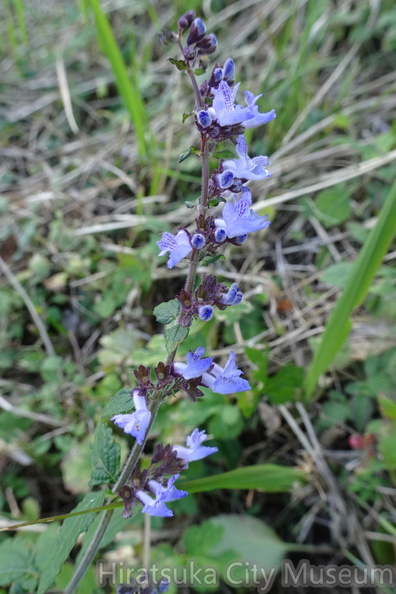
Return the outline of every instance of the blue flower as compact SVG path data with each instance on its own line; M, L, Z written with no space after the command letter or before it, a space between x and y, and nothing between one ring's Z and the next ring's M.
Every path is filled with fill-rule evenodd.
M156 243L161 250L159 256L163 256L166 252L170 252L168 263L167 265L169 269L173 268L177 263L189 254L192 250L192 248L188 234L183 228L174 236L167 232L163 233L162 239Z
M236 84L232 92L227 82L223 80L219 84L218 89L212 89L213 94L215 95L212 105L208 110L211 117L216 120L220 126L228 126L242 124L247 119L252 116L250 107L243 108L241 105L235 105L235 97L239 87L240 83Z
M145 396L141 396L138 389L134 390L132 395L135 408L135 412L131 414L120 414L116 415L111 418L115 423L127 433L135 437L139 444L143 443L151 417L151 412L148 410Z
M172 517L173 513L165 504L164 500L161 494L154 499L147 493L141 490L137 490L135 495L144 505L141 513L148 513L149 515L163 517Z
M267 123L276 117L275 111L271 110L270 112L260 113L256 102L262 95L255 96L249 91L245 91L245 98L247 107L243 107L239 104L235 104L235 99L240 83L238 83L232 91L229 85L225 80L221 80L217 89L211 88L214 95L212 106L207 110L213 120L216 120L220 126L225 126L242 125L245 129L255 127ZM232 67L228 66L231 72Z
M173 450L177 452L177 457L188 462L199 460L218 451L218 447L213 447L201 446L201 443L208 438L204 430L200 432L197 427L187 438L186 442L186 446L173 446Z
M237 283L233 283L229 289L227 293L224 294L221 300L221 302L225 305L237 305L242 301L243 295L239 288L238 284Z
M236 392L240 392L251 389L248 381L240 377L242 371L237 368L235 361L236 356L234 352L230 350L230 354L224 369L220 365L215 364L209 373L205 373L201 381L215 392L221 394L230 394Z
M223 166L224 172L232 172L233 177L248 180L260 180L271 176L271 174L265 167L269 165L268 157L264 156L258 156L251 159L248 155L246 141L243 135L239 135L236 144L236 150L239 157L238 159L228 160L224 161ZM222 175L224 178L224 173Z
M174 485L175 481L180 477L180 474L177 474L169 479L166 487L162 485L157 481L153 480L149 480L148 483L150 489L156 497L161 497L163 502L168 502L177 500L186 497L188 494L188 492L177 489Z
M243 122L245 129L255 127L269 122L275 118L276 114L274 109L268 112L263 113L259 113L258 108L256 101L262 96L261 94L255 97L250 91L245 91L245 100L250 110L250 118Z
M241 198L238 201L235 194L233 202L227 202L224 207L222 213L222 218L215 219L215 224L218 229L224 229L228 238L235 238L268 227L270 223L267 219L266 215L263 217L257 214L254 210L250 208L252 203L251 194L249 188L244 188Z
M213 362L213 358L210 357L206 358L201 358L204 353L205 349L204 347L198 347L194 353L188 352L186 357L187 361L187 364L181 363L180 362L174 363L174 371L180 374L187 380L200 377L209 369Z

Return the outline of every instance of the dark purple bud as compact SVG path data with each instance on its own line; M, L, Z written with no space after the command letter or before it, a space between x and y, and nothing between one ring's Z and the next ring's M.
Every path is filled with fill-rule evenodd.
M214 53L217 49L217 45L218 45L216 36L213 33L206 37L204 41L197 44L198 51L198 55L206 55Z
M195 233L197 234L194 234L191 240L191 243L194 248L198 250L202 249L205 246L206 242L204 235L200 233Z
M204 128L206 128L210 126L212 122L212 119L208 112L204 110L202 110L197 113L197 120L200 125Z
M223 69L224 73L224 78L227 82L231 84L234 82L235 74L235 66L233 61L230 57L225 61Z
M220 82L223 78L223 72L222 68L215 68L213 72L212 77L213 81L215 84Z
M247 240L248 234L244 234L235 238L237 244L240 245L241 245Z
M190 31L186 42L188 46L195 44L202 40L204 38L206 31L206 27L202 19L198 17L192 22Z
M218 176L218 181L220 188L225 189L226 189L233 185L234 180L234 176L231 170L227 170Z
M183 31L189 28L195 17L195 11L191 10L182 15L179 19L178 22L179 29Z
M223 243L226 239L227 235L225 229L221 228L217 228L215 232L215 241L218 243Z
M195 59L196 52L194 48L190 47L187 47L183 49L183 53L184 57L187 61L191 61Z
M203 321L209 321L213 316L213 308L209 305L204 305L199 307L198 312L199 318Z

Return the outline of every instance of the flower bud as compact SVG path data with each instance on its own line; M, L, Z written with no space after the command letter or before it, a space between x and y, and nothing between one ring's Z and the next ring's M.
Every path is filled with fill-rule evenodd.
M215 241L218 243L222 243L226 240L227 234L226 235L226 230L222 228L217 228L214 235L215 237Z
M210 126L212 122L212 119L208 112L204 110L202 110L197 113L197 120L200 126L204 128L206 128Z
M204 38L201 42L197 43L198 53L198 55L206 55L214 53L217 49L218 42L216 36L212 33L209 35L204 37Z
M225 61L223 69L224 75L224 80L226 80L229 84L233 84L235 77L235 66L233 61L230 57Z
M179 18L178 22L179 30L184 31L190 27L195 17L195 11L191 10L187 12Z
M242 234L244 235L237 236L235 239L238 245L241 245L247 240L248 234Z
M202 249L205 246L206 242L204 235L200 233L195 233L197 234L194 234L191 240L191 243L194 248L198 250Z
M213 308L209 305L204 305L199 307L198 312L199 318L203 321L209 321L213 316L213 312L214 314Z
M218 176L217 175L217 180L221 189L226 189L232 186L234 182L234 175L232 171L231 170L227 170Z
M199 42L204 38L206 31L206 27L202 19L198 17L192 22L189 35L186 42L188 46L195 44Z

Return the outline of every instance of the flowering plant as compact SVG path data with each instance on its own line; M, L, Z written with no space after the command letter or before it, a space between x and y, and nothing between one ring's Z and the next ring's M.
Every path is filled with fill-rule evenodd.
M222 310L239 304L244 297L237 282L227 286L211 274L205 274L197 285L197 268L205 258L215 261L221 257L221 249L227 242L237 247L245 242L249 234L269 227L269 220L254 211L248 181L270 177L268 157L264 156L249 157L244 131L275 119L275 111L260 112L257 103L260 98L245 90L245 106L236 102L240 83L235 84L235 65L230 57L221 65L216 63L205 80L199 86L196 75L208 71L209 57L217 48L216 36L207 33L204 22L190 10L178 20L178 32L163 31L161 38L165 44L173 43L179 47L183 58L169 60L190 78L195 97L194 122L200 136L200 150L189 150L200 155L202 169L201 194L196 204L197 212L193 229L180 228L173 232L165 232L158 241L159 257L166 255L169 270L185 259L189 259L186 283L174 299L156 307L154 313L158 321L168 327L164 334L168 356L165 362L159 362L153 370L142 365L134 372L138 385L125 399L125 392L114 397L107 408L107 417L118 427L135 439L130 455L111 492L123 499L123 517L130 517L136 505L143 504L142 513L154 516L168 517L173 515L168 503L188 496L187 492L177 487L175 483L189 464L217 452L217 447L201 445L209 438L205 431L195 428L187 438L185 445L157 444L148 467L141 468L140 457L159 407L171 396L182 390L193 402L204 396L202 386L220 394L232 394L250 389L249 383L237 365L235 352L231 351L223 368L205 353L205 346L188 353L185 361L176 361L178 347L187 336L194 319L209 321L215 314L215 308ZM67 594L73 592L96 551L111 516L109 510L103 517L79 567L66 590ZM219 143L227 140L235 146L236 158L220 159L218 166L210 173L209 160ZM94 472L91 484L103 484L109 478Z

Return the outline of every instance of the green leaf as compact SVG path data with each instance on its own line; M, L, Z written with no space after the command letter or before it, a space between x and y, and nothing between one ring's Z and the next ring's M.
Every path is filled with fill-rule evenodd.
M207 266L216 262L221 259L225 259L225 256L222 254L217 254L219 255L209 256L206 257L202 260L201 265L206 266Z
M176 325L171 328L167 329L164 334L166 343L166 348L169 353L173 352L177 347L187 336L189 332L189 328L184 327L179 325Z
M229 150L224 150L213 153L212 152L212 156L217 159L234 159L235 156L233 152Z
M64 563L68 557L80 534L86 531L91 523L96 518L96 513L91 513L66 519L63 524L59 532L56 544L48 557L46 565L41 575L37 594L44 594L52 584ZM74 511L88 510L94 508L103 504L105 497L105 491L98 491L100 492L88 493L77 506Z
M153 312L158 322L164 325L169 324L177 319L181 308L180 303L176 298L166 302L161 303L155 307Z
M318 217L325 227L330 228L346 221L349 219L351 211L351 206L349 193L345 185L340 184L335 187L320 192L316 200L317 215Z
M92 459L93 468L90 482L90 486L96 486L106 484L111 484L116 482L119 470L120 460L120 447L115 441L110 427L106 423L100 422L95 429Z
M184 60L179 60L172 58L168 58L168 61L175 65L179 71L186 71L188 68Z
M32 564L32 556L27 544L22 535L19 535L12 539L9 538L0 544L0 586L8 586L16 582L26 591L33 591L36 585L39 576L39 572Z
M214 207L218 206L221 202L224 203L227 201L224 198L220 197L214 197L216 198L211 198L208 202L208 206L210 207Z
M102 418L108 418L113 416L117 414L123 414L131 412L133 409L133 403L131 395L133 388L123 388L115 394L111 399L105 408L102 414Z
M332 286L343 288L343 289L347 286L354 264L350 262L339 262L327 268L320 276L320 279L325 283Z
M196 208L198 205L198 200L197 200L193 202L191 201L185 201L185 206L190 209L192 208Z
M396 421L396 403L388 397L382 394L378 397L378 401L381 412L382 415L391 420Z
M190 481L183 483L183 489L185 489L190 493L209 491L216 489L258 489L268 492L280 492L289 491L295 483L302 480L302 473L298 470L294 468L272 464L262 464L240 468L224 473Z
M349 333L351 326L350 316L354 309L360 305L366 296L370 286L396 232L396 180L390 189L380 213L375 227L371 232L360 253L354 265L344 292L338 300L328 321L318 349L315 353L313 361L306 380L306 397L311 397L320 375L327 370Z
M240 585L249 586L249 576L246 570L247 566L265 570L279 567L288 548L287 544L283 542L272 529L260 520L249 516L230 515L218 515L202 523L198 526L192 526L185 531L183 538L186 554L191 558L205 558L210 560L210 565L217 565L225 581L231 577L229 570L231 560L234 564L232 578L239 580Z
M295 400L299 390L302 388L305 374L305 370L301 367L296 366L292 364L289 364L282 367L277 373L266 380L264 384L264 391L273 404L281 404L293 400Z
M187 113L183 113L182 119L182 123L183 123L192 115L194 115L194 112L191 112Z

